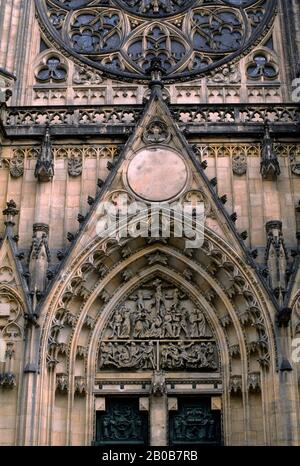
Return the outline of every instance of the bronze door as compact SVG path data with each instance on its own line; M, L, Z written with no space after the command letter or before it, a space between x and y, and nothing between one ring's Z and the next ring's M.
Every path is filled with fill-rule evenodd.
M194 397L190 398L186 397L178 397L178 411L171 411L169 419L169 429L170 445L182 445L186 444L195 445L221 445L221 411L211 411L211 397Z
M125 397L111 397L107 399L105 412L97 412L96 425L96 445L148 445L148 413L139 410L139 399L135 397L131 398Z

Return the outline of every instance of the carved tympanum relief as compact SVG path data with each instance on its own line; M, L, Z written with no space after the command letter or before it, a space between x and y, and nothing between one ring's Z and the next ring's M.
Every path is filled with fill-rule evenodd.
M155 279L142 286L130 295L114 312L108 326L104 331L100 345L99 368L104 369L182 370L191 370L214 371L219 368L216 343L206 317L201 309L189 299L187 295L173 285L159 279Z

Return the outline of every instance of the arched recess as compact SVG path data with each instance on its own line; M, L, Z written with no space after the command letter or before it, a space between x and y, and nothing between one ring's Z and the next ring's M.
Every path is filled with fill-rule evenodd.
M37 444L90 444L94 434L95 391L99 394L96 383L105 371L99 369L98 357L100 340L104 330L108 326L115 311L141 283L154 278L168 281L184 292L204 312L217 344L221 365L218 374L223 403L222 411L224 444L258 444L258 438L264 438L264 444L271 444L276 436L277 414L272 409L272 401L278 391L274 375L277 368L277 354L272 312L263 289L256 279L255 273L234 251L228 244L211 230L206 229L204 244L200 249L185 249L185 239L174 238L157 240L144 238L128 239L119 241L94 239L80 254L68 263L48 298L44 308L49 310L43 317L40 354L39 403L40 408ZM200 372L184 372L186 382L191 385L200 384L203 377ZM138 369L135 373L137 382L146 381L151 382L151 374L146 371L144 377ZM121 370L113 378L123 385L128 378ZM270 422L267 426L263 420L263 411Z
M5 414L0 417L0 428L4 434L0 441L4 444L14 444L18 435L19 427L17 421L21 403L22 386L24 385L23 374L24 342L24 301L18 292L15 288L14 275L13 269L9 266L5 266L0 269L1 280L0 287L0 404L1 412ZM10 413L6 417L5 413Z

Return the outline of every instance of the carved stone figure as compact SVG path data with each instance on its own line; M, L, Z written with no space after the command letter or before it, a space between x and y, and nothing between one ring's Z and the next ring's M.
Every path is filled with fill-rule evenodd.
M81 158L71 157L73 158L68 159L68 170L69 176L73 177L77 177L81 175L83 167Z
M144 141L147 143L157 143L155 144L164 143L168 143L170 139L170 131L165 122L162 121L158 119L153 119L144 131L143 136Z
M225 84L236 84L241 82L241 74L238 66L236 65L226 65L222 70L212 75L211 80L212 81L216 83Z
M232 163L232 165L233 173L239 176L241 176L247 173L247 159L245 155L241 155L240 154L233 156Z
M164 373L161 371L155 371L153 375L151 389L153 395L156 396L162 396L166 394L166 390L167 390L166 386L166 382Z
M191 315L190 314L191 330L191 337L194 338L204 337L206 334L206 320L203 314L199 309L195 308L194 308Z
M51 143L50 132L49 128L47 128L45 136L42 145L41 152L37 161L35 172L35 176L39 182L47 182L51 181L54 175L54 165L52 149Z
M276 177L280 175L281 171L277 155L275 151L273 140L271 137L269 124L268 121L265 125L265 131L264 138L262 144L262 152L261 169L261 173L263 178L272 180L278 178Z
M48 242L49 226L44 224L35 224L33 227L33 239L30 253L29 258L29 285L30 291L34 293L37 292L43 293L46 288L47 272L51 257Z
M179 339L183 337L187 339L194 339L211 338L212 335L203 312L192 304L180 290L157 279L137 290L126 302L116 309L112 317L110 324L111 331L104 333L109 340L121 339Z
M102 342L100 348L99 367L104 369L111 368L134 369L148 369L153 370L156 366L155 358L154 343L151 341L140 343L136 342L116 343L112 343Z
M79 85L77 84L96 85L100 84L103 82L103 78L101 77L101 73L88 68L80 67L76 66L75 71L73 77L73 83Z
M18 178L24 175L24 158L18 156L14 156L10 161L9 165L10 171L10 175L14 178Z

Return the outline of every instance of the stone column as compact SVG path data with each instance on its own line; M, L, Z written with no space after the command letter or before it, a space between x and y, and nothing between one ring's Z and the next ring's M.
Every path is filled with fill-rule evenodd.
M152 384L152 394L150 398L150 446L168 446L168 401L165 377L164 373L161 371L157 371L153 373Z
M161 396L152 395L150 399L150 446L168 446L168 418L167 395L165 394Z

